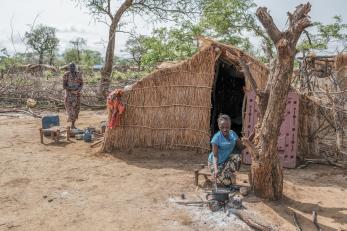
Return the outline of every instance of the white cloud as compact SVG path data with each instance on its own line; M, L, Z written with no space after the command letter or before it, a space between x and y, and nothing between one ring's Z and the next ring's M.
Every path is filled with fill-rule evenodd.
M10 22L13 17L13 28L16 34L24 35L25 31L29 29L28 25L32 24L36 16L39 15L35 24L45 24L57 28L57 35L60 40L60 51L62 51L69 45L69 41L77 37L82 37L86 39L88 48L97 50L104 54L105 50L105 45L100 41L106 41L108 37L108 29L105 24L96 22L94 20L85 8L76 7L75 3L71 0L1 0L0 17L0 38L2 46L6 46L10 52L12 48L10 37L11 31ZM327 0L313 0L311 16L313 21L331 22L331 18L335 15L340 15L347 21L347 1L343 0L325 1ZM274 18L274 19L281 29L285 26L286 20L286 11L293 11L296 5L302 3L302 0L254 0L259 6L267 6ZM135 25L138 33L145 34L149 34L154 25L147 22L143 18L136 16L135 18L129 17L126 21L130 22L128 29ZM124 47L128 35L123 33L118 33L116 38L117 42L116 47L116 54L120 54ZM16 49L25 49L20 43L17 36L15 36ZM159 23L154 26L159 26Z

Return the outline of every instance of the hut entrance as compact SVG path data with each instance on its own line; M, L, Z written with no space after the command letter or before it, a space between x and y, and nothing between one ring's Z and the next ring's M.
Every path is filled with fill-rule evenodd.
M244 94L243 87L245 86L245 82L243 74L237 70L235 66L221 59L219 59L216 64L216 71L213 88L211 99L212 104L211 115L211 121L210 121L212 136L218 131L217 117L221 113L226 114L230 116L232 122L231 129L235 131L241 137L242 125L242 109Z

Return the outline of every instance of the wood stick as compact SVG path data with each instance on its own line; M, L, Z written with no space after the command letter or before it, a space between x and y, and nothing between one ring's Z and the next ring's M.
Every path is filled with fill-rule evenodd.
M71 132L70 126L67 126L67 136L66 137L68 142L70 139L70 134L71 136L70 132Z
M185 202L175 202L176 204L185 205L200 205L207 204L210 202L206 201L189 201Z
M106 108L106 105L91 105L81 102L81 105L92 108L97 109L102 109ZM50 99L57 102L64 103L64 101L62 100L51 97L47 97Z
M297 231L302 231L302 229L299 223L295 212L293 211L292 215L293 217L294 223L296 227Z
M233 214L238 217L238 218L244 222L249 226L255 230L260 231L269 231L272 229L270 228L265 226L254 221L249 217L248 217L243 213L238 210L234 209L230 209L229 212Z
M318 223L318 219L317 218L318 216L317 211L312 211L312 221L314 224L317 230L317 231L321 231L321 229Z
M102 139L100 140L95 143L89 146L92 148L101 143L101 141L102 143L104 139Z
M343 164L336 163L326 159L305 159L306 162L305 165L313 164L317 164L328 165L342 168L346 168L347 167ZM300 168L302 168L301 165ZM305 167L307 167L306 165Z
M28 111L20 109L12 109L8 110L1 110L0 113L22 113L32 116L36 118L42 118L42 116L36 114L31 111Z
M249 80L250 83L254 91L258 94L258 87L255 80L254 79L249 69L249 65L247 64L246 63L243 59L243 58L242 56L240 60L239 60L244 74L247 80Z
M198 186L199 174L199 170L195 170L194 173L194 178L195 182L194 180L195 186Z
M40 135L40 140L41 144L45 143L43 141L43 133L42 128L39 129Z

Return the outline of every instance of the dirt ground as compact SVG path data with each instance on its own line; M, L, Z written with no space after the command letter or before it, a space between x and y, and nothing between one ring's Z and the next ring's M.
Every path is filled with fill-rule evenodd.
M45 145L40 144L39 135L40 120L27 116L21 115L17 117L0 116L0 230L180 230L252 230L243 223L222 215L224 220L229 219L224 226L218 226L220 222L212 213L201 208L192 208L174 203L183 193L188 199L195 200L204 195L203 189L196 189L193 185L193 170L206 160L207 156L186 151L159 151L146 149L130 150L108 154L99 154L96 148L90 148L90 144L74 140L55 144L45 138ZM244 198L244 206L256 216L258 221L270 224L274 230L295 230L291 211L295 211L303 230L316 230L311 221L312 210L318 210L318 220L323 230L347 230L347 172L336 168L315 165L304 169L285 170L284 199L280 202L265 202L251 195ZM79 127L98 126L105 116L103 111L94 112L82 111L78 125ZM247 165L237 176L238 183L246 184L247 178ZM65 116L61 113L61 119L65 121Z

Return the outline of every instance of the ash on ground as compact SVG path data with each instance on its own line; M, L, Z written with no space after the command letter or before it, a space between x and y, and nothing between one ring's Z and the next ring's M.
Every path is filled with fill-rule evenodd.
M228 212L228 210L224 211L224 209L218 210L220 211L212 212L205 203L203 206L193 205L183 205L175 203L184 201L181 197L174 198L172 197L168 199L170 204L171 204L179 209L182 209L188 212L191 216L193 222L191 226L203 227L211 231L215 230L222 231L226 230L251 231L253 230L246 224L236 216L233 214Z

